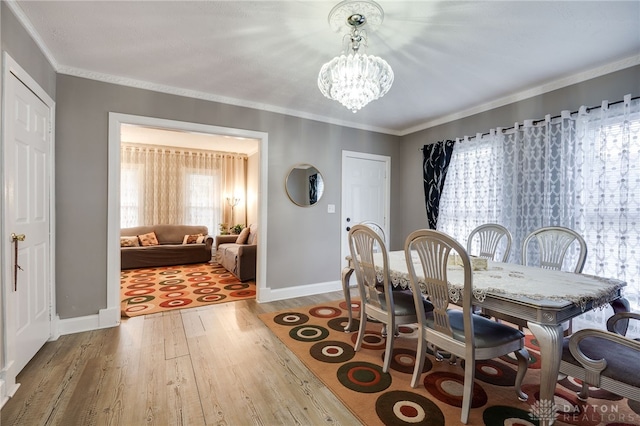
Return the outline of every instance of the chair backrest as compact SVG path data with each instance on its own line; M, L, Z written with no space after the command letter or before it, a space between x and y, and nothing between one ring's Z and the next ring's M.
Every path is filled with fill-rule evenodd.
M579 249L578 255L573 272L578 273L582 272L586 260L587 250L587 246L583 237L575 231L569 228L553 226L554 227L544 227L531 232L525 239L523 243L522 256L522 264L526 265L530 264L530 242L534 240L538 243L539 267L546 269L561 270L565 261L565 257L570 246L575 242L577 242Z
M473 255L479 257L494 260L497 253L500 242L504 239L505 243L504 251L502 257L497 261L507 262L509 256L512 243L512 237L508 229L503 226L498 224L488 223L479 226L470 232L467 242L467 252L471 255L474 242L474 237L477 237L477 242L479 245L479 252Z
M447 266L450 255L459 255L464 272L464 287L461 302L464 316L465 340L466 344L474 348L474 341L473 324L471 318L472 309L471 305L472 297L472 271L470 257L464 248L455 240L447 234L434 230L424 229L415 231L408 236L405 242L405 256L419 321L422 327L425 322L424 310L422 306L422 297L419 277L424 278L425 289L434 308L432 313L434 321L433 328L436 331L449 337L453 336L447 312L450 300L447 273ZM416 266L420 269L416 272Z
M381 225L376 222L372 221L364 221L359 224L365 225L373 229L382 239L386 244L386 235L384 229Z
M348 236L349 247L359 289L363 304L388 312L393 312L393 295L390 287L388 255L385 243L381 236L373 229L367 225L359 224L353 226L350 230ZM385 297L379 298L379 292L385 292ZM378 257L373 255L379 253Z

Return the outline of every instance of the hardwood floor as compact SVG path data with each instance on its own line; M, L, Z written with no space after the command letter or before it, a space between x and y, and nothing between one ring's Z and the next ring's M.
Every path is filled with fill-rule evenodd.
M1 411L1 425L186 425L356 425L361 424L344 406L269 330L256 314L337 300L343 297L341 291L326 294L263 304L248 300L124 319L120 327L62 336L56 342L48 342L17 377L21 386Z

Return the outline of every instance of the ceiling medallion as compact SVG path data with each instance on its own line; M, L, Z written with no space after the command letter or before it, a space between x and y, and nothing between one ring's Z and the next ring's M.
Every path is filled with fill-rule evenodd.
M394 79L393 71L387 62L379 57L362 53L361 49L367 47L367 29L371 31L378 27L382 23L384 16L383 10L376 2L368 0L345 0L338 4L330 11L328 19L330 25L333 30L344 34L345 48L348 54L343 53L322 66L318 76L318 85L321 92L328 98L337 101L355 113L370 102L383 96L389 91Z

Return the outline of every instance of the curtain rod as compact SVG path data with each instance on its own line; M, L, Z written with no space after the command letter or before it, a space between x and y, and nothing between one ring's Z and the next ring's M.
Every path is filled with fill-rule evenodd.
M600 105L598 106L588 107L586 108L586 112L590 112L592 110L597 109L603 107ZM610 106L619 104L624 102L624 99L609 103L606 105ZM535 120L531 123L534 125L541 122L545 121L545 119L540 119L542 120ZM640 99L640 96L636 96L638 97L633 97L630 99L631 101L635 100ZM557 115L552 117L549 119L554 119L562 117L560 116L562 115ZM580 111L574 111L569 114L572 115L577 113Z
M247 154L228 151L221 151L197 148L171 146L165 145L157 145L144 143L128 142L121 142L121 147L130 148L138 150L142 150L146 149L158 152L168 153L173 152L178 154L199 155L214 155L228 157L240 157L246 160L248 156Z
M616 105L624 102L624 99L608 103L608 106ZM601 105L597 106L587 107L586 110L588 112L602 107ZM532 125L542 122L546 121L546 117L545 119L541 119L532 121ZM500 129L504 132L516 128L512 126ZM640 96L636 96L631 98L631 102L632 101L640 99ZM490 134L490 132L486 132L479 135L482 137ZM557 115L550 118L551 119L561 118L561 115ZM475 138L478 136L474 135L466 138L469 139ZM578 110L570 113L572 115L578 113ZM421 147L420 150L424 150Z

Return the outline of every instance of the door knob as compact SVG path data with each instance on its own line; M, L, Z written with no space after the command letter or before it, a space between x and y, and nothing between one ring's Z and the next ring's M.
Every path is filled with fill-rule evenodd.
M350 227L346 227L346 231L350 231L351 228Z
M18 234L12 233L11 236L12 242L20 241L24 241L26 237L25 234Z
M350 222L351 220L348 216L346 219L347 222Z

